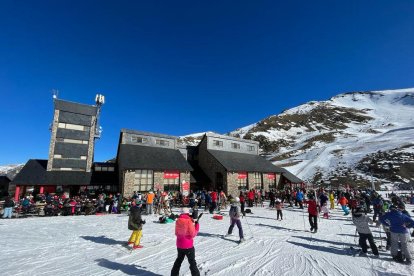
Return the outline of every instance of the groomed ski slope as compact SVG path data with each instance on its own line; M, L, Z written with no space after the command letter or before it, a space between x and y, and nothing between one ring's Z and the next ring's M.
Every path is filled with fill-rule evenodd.
M200 231L195 240L196 259L202 275L330 275L414 275L413 267L395 263L388 252L380 252L380 259L365 257L353 256L349 248L356 245L355 230L349 216L345 217L339 209L333 211L331 220L320 219L318 234L309 233L307 214L296 208L284 208L284 221L275 221L277 211L255 206L247 218L241 219L247 241L238 246L238 232L236 226L232 236L224 238L229 224L228 215L221 221L212 219L212 215L205 213L200 222ZM6 220L0 220L0 246L1 250L0 267L0 275L168 275L176 257L174 223L168 224L155 223L157 216L143 216L146 220L141 244L145 247L131 253L121 245L128 239L131 232L127 228L127 215L118 215L59 217L40 217ZM190 275L188 261L184 260L180 275ZM378 246L380 233L378 228L372 227ZM412 250L414 243L409 243Z

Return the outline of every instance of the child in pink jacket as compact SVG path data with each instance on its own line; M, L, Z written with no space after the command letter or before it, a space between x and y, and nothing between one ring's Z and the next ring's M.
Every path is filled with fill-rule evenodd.
M176 222L175 230L175 234L177 238L176 244L178 253L177 259L175 260L174 265L171 271L171 276L179 276L180 267L186 255L190 265L191 276L199 276L200 274L195 259L195 251L193 243L193 239L197 234L199 230L199 224L193 220L189 213L189 208L183 208L182 213L179 217Z

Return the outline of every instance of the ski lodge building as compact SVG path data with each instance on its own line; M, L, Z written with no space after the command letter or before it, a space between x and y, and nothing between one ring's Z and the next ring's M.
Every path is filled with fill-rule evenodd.
M192 189L213 189L222 190L234 196L238 195L240 190L253 189L282 189L286 184L297 185L303 181L284 169L277 167L259 155L259 142L211 133L205 134L198 146L180 146L177 137L161 134L125 129L121 129L116 158L113 162L94 162L95 139L100 138L99 116L104 97L97 94L95 106L54 99L54 113L48 159L30 159L12 181L10 185L15 187L15 199L27 192L45 193L65 192L71 194L77 194L84 191L93 192L97 190L103 190L115 193L120 192L126 197L132 196L134 191L144 192L149 191L180 191L186 194Z

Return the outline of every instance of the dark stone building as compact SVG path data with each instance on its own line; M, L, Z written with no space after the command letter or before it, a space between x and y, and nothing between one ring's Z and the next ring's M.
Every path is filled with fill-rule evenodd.
M186 160L186 150L182 148L179 149L177 143L177 137L153 133L122 129L119 141L117 157L117 161L119 172L119 178L120 190L123 196L130 197L134 191L146 192L152 190L179 191L183 191L183 184L190 185L190 172L192 169ZM185 191L187 186L184 186Z
M296 183L301 183L302 181L286 170L275 166L264 158L259 155L259 143L255 141L247 140L211 133L206 133L198 146L198 150L192 150L193 155L192 160L197 160L198 166L207 176L210 182L206 188L213 189L222 190L234 196L238 195L240 190L257 189L262 189L268 191L271 189L281 189L285 184Z

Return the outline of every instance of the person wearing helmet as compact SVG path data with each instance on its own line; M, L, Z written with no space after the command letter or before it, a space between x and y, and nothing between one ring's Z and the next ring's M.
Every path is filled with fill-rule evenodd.
M370 223L371 224L375 222L372 219L365 215L365 211L362 207L357 207L352 214L352 220L355 225L356 225L357 231L359 235L359 244L361 247L362 251L360 252L360 256L366 256L367 252L367 239L369 243L371 250L375 257L378 257L379 255L378 249L374 241L374 238L368 224Z
M238 197L236 197L232 203L230 209L229 213L230 219L230 227L229 227L227 235L231 235L234 227L236 224L239 230L239 235L240 241L238 242L243 242L245 241L243 233L243 231L240 219L240 198Z

